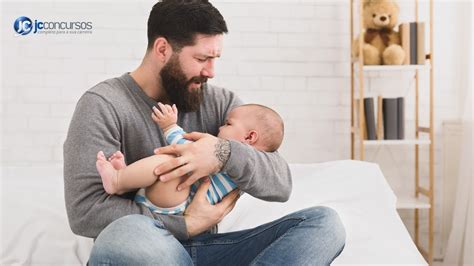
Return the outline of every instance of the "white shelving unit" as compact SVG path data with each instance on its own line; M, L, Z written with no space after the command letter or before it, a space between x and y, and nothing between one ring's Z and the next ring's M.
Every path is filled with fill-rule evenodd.
M420 252L431 266L433 262L434 246L433 242L434 232L434 118L433 108L434 104L434 81L433 18L433 0L429 0L429 51L426 55L427 62L423 65L363 65L363 31L362 27L363 23L362 13L363 7L363 0L350 0L350 37L351 49L355 38L354 29L354 19L358 19L359 29L359 58L351 58L351 132L351 159L365 160L365 149L370 146L410 145L414 147L414 179L415 193L411 196L403 195L397 196L397 209L409 209L414 210L415 227L414 241ZM415 97L415 112L414 116L415 130L414 139L392 140L366 140L364 134L365 121L362 114L356 122L356 113L364 114L364 101L360 100L355 104L355 99L364 99L364 85L365 79L374 77L385 78L382 74L395 71L411 71L415 72L414 78L416 82ZM420 147L429 145L428 176L428 187L420 186ZM420 231L419 227L420 219L419 211L429 211L428 222L428 249L422 248L419 237ZM419 108L420 97L429 97L429 125L420 126ZM429 95L420 95L419 75L421 71L429 72ZM413 0L415 4L415 17L418 22L418 0ZM354 4L358 4L358 13L354 12L355 8ZM356 96L356 86L358 91Z

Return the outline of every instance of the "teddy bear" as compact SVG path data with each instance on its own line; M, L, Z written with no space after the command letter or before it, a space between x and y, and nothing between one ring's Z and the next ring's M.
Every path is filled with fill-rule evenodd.
M395 31L394 28L397 24L398 20L399 10L398 4L393 0L363 0L363 28L364 28L363 53L364 65L400 65L404 63L405 53L401 45L399 32ZM354 42L352 53L354 57L357 57L359 53L359 36Z

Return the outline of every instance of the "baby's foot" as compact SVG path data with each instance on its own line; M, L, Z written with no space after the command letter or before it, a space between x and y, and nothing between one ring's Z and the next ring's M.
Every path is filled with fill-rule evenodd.
M120 151L116 151L109 159L109 161L116 170L119 170L126 167L126 162L125 164L124 156Z
M97 155L96 167L102 179L103 184L105 191L109 194L113 194L117 193L118 189L117 190L118 180L118 173L116 169L114 167L111 162L107 161L103 152L101 150Z

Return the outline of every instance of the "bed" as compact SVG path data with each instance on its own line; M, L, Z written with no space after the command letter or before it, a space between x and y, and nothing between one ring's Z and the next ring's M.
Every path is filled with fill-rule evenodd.
M366 265L370 264L413 265L427 265L411 239L395 209L396 198L377 165L365 162L345 160L316 164L290 164L293 175L293 191L290 200L285 203L271 203L262 201L245 194L240 199L233 211L219 225L219 232L227 232L249 228L273 220L293 211L312 206L319 205L331 207L338 212L346 229L347 236L345 249L332 265ZM85 264L92 246L92 240L74 235L69 229L64 204L62 177L55 177L39 180L23 177L3 179L2 189L1 230L1 252L0 265L23 264L68 265Z

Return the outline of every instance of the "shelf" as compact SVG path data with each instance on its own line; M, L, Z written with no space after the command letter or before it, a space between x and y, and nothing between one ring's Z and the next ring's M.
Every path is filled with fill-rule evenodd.
M434 203L435 193L433 186L435 180L434 167L435 150L434 143L434 100L435 84L433 53L433 19L434 15L433 8L433 0L429 0L429 19L426 19L424 27L424 43L416 43L424 46L425 50L416 54L425 55L425 61L416 61L425 64L419 65L363 65L363 52L359 56L350 58L350 78L351 108L351 128L351 158L365 160L367 154L377 153L382 149L389 149L391 154L393 149L397 154L391 157L406 156L407 151L420 145L429 150L429 161L420 161L421 153L426 154L425 149L421 152L417 149L413 149L414 156L409 156L406 160L415 164L413 176L414 181L412 185L395 186L399 189L396 194L396 208L412 211L417 214L419 210L424 210L429 213L427 218L420 215L415 215L414 231L414 242L429 265L433 265L434 245L434 228L435 218L434 214L435 208ZM393 97L402 93L409 95L414 99L415 113L408 113L414 116L416 129L406 129L408 139L396 140L364 140L366 123L360 120L366 110L358 111L362 105L364 98L380 94L384 97ZM350 53L356 48L354 40L363 41L364 24L362 18L364 7L364 1L358 1L350 0ZM429 125L419 126L420 118L420 102L427 103L429 99ZM427 247L420 242L421 236L420 224L426 221L428 228ZM373 104L376 132L381 129L376 126L380 123L378 119L381 114L379 110L374 110L379 98L375 97ZM427 169L428 172L424 179L428 179L426 186L420 187L420 169ZM418 0L415 0L414 16L408 22L419 22ZM392 172L397 168L403 168L407 162L403 161L391 166L388 170ZM418 194L417 198L410 188L414 186ZM408 41L409 44L417 42L416 38ZM419 24L410 24L409 29L412 25L418 28ZM361 98L356 105L356 98ZM412 167L407 166L411 173ZM404 182L400 178L397 182ZM369 117L372 121L372 113ZM424 133L423 137L418 135ZM386 161L383 157L379 159Z
M414 144L423 145L427 145L431 144L431 141L428 139L420 139L418 140L414 139L410 140L409 139L405 140L364 140L364 145L416 145Z
M423 200L420 198L405 196L401 197L397 197L397 201L396 206L397 209L429 209L432 207L431 206L427 200Z
M363 66L363 70L367 72L374 71L374 72L379 71L403 71L424 70L429 70L431 67L429 63L422 65L367 65ZM359 64L355 64L356 68L355 68L357 71L358 65Z

